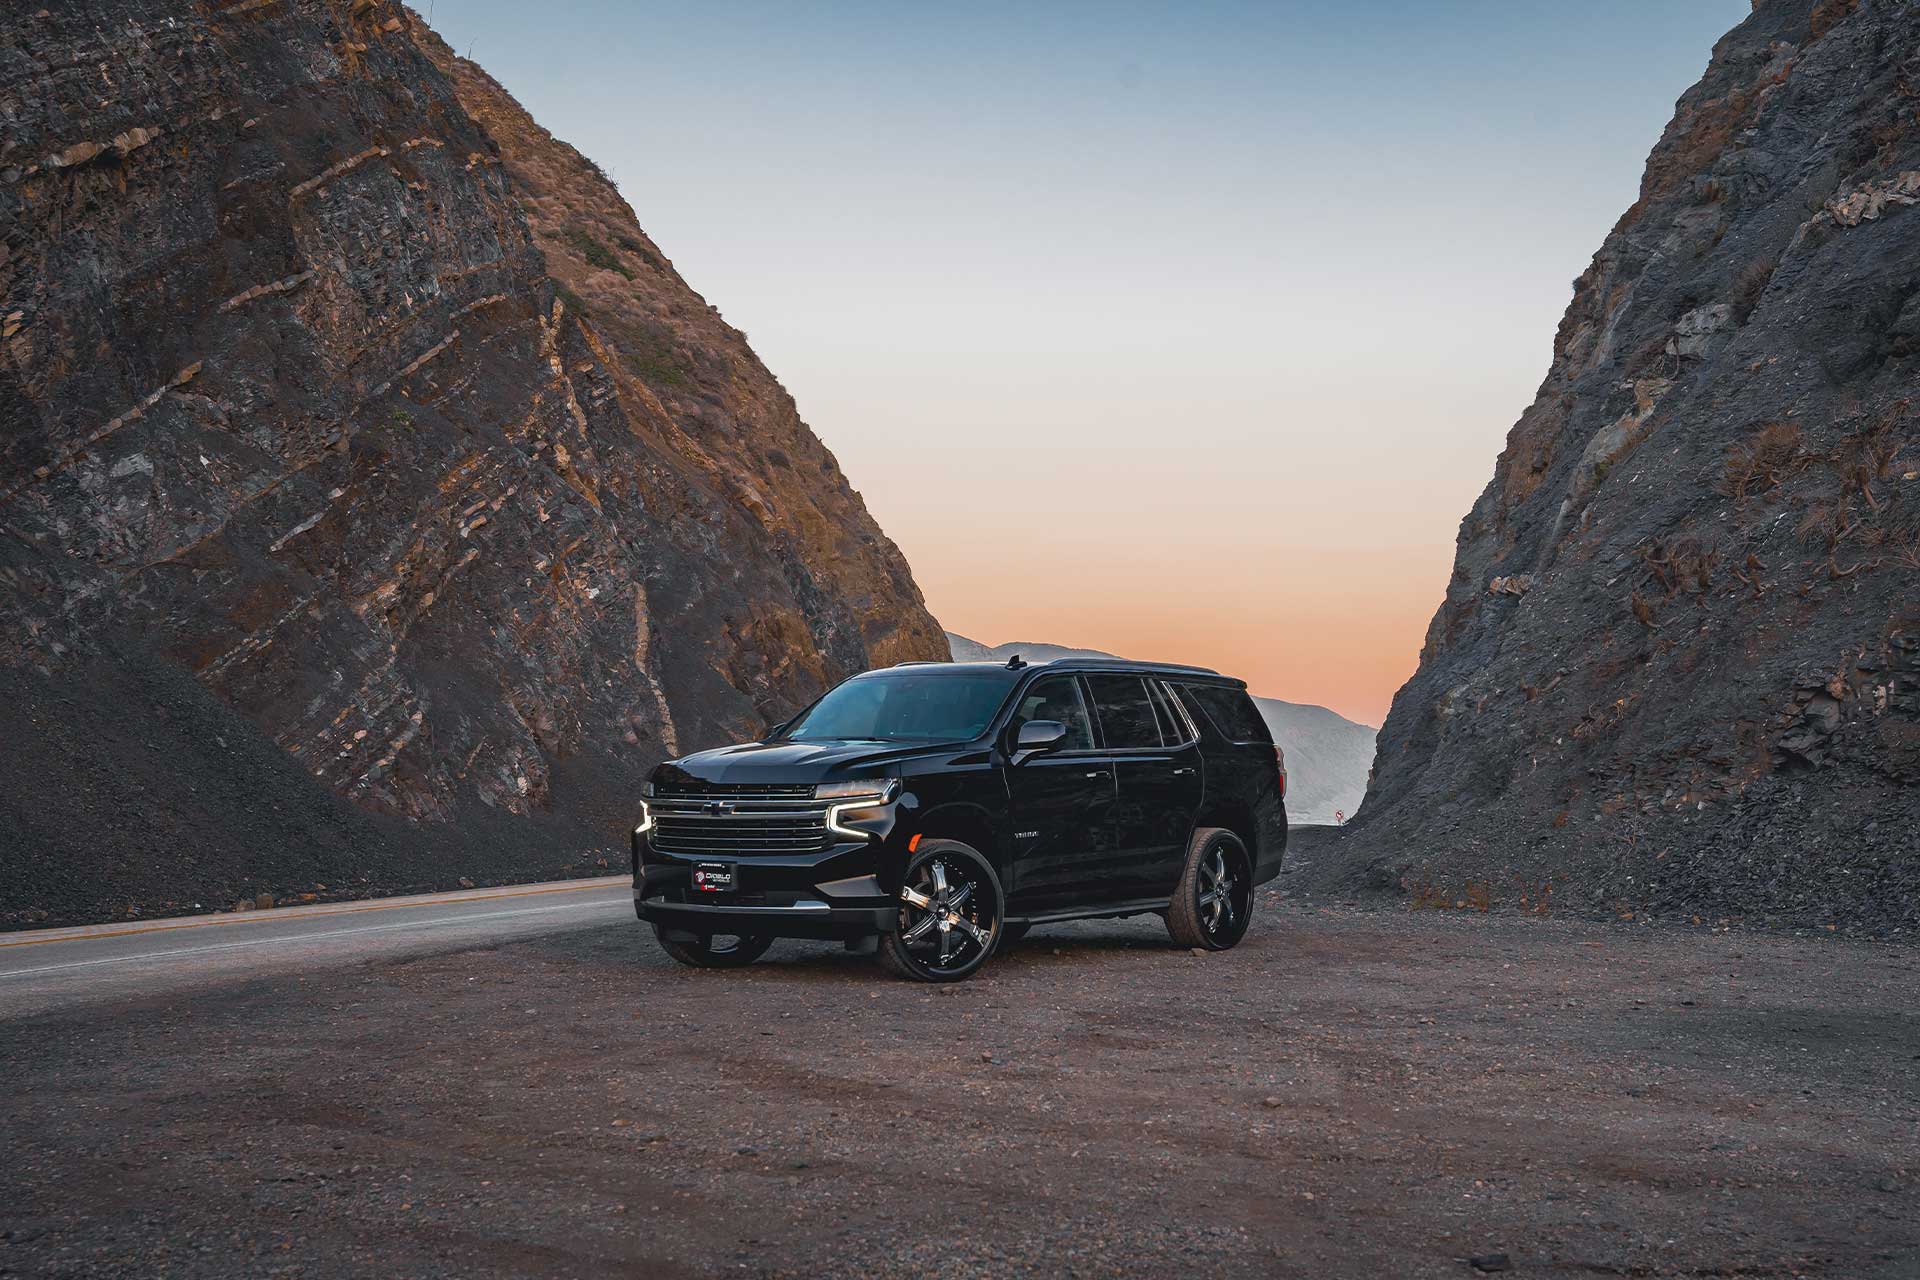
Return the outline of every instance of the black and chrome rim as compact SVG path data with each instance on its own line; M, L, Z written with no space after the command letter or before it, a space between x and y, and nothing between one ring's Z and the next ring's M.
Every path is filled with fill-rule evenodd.
M998 924L998 905L994 888L982 868L969 859L937 855L921 864L901 891L900 940L914 960L934 973L962 970L981 959L990 950Z
M1243 918L1248 905L1247 896L1250 887L1238 873L1237 859L1230 859L1227 845L1217 843L1203 860L1199 869L1198 893L1203 925L1210 937L1230 936Z

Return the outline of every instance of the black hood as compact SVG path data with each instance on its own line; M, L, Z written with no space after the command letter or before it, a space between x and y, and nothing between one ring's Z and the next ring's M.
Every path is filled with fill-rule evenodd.
M694 780L713 783L815 783L857 778L886 776L897 762L932 752L950 751L955 744L881 742L873 740L778 741L727 746L697 753L661 765L654 775L655 781Z

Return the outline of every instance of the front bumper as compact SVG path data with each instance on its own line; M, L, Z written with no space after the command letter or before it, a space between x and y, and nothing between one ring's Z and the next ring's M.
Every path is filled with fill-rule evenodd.
M845 941L895 931L899 917L898 885L887 886L883 870L892 863L884 855L884 842L839 844L815 854L731 859L739 882L734 892L716 893L693 889L690 871L701 860L654 850L643 834L635 833L634 901L637 917L685 940L719 933Z

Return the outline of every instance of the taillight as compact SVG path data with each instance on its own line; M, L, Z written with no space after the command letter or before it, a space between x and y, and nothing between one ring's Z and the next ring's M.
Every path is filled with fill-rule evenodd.
M1283 754L1277 746L1275 752L1275 765L1279 788L1280 798L1284 801L1287 791L1287 775Z

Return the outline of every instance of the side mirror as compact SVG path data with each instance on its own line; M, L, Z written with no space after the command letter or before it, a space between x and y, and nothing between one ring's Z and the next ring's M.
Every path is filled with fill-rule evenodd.
M1067 736L1066 726L1059 721L1045 720L1032 720L1021 725L1016 735L1012 755L1012 762L1017 765L1032 756L1050 751L1060 746Z

